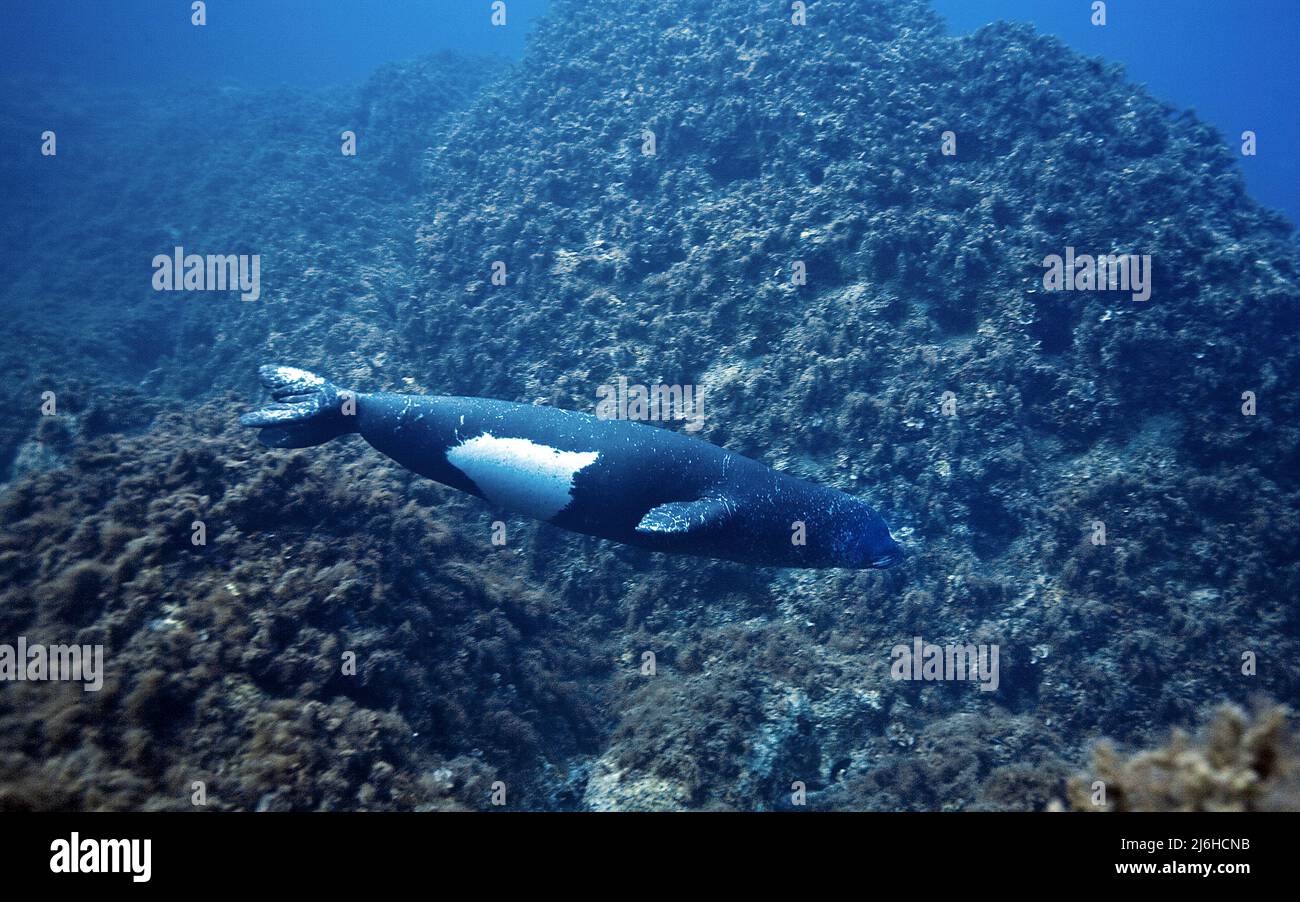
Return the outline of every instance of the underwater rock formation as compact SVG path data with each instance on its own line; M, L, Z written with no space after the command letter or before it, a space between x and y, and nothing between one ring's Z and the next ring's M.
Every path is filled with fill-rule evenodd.
M580 684L601 671L568 611L544 590L528 585L517 552L502 548L485 567L480 546L443 519L480 520L449 492L410 480L401 468L331 453L270 456L251 446L229 416L230 398L184 416L164 415L146 436L85 442L61 469L24 478L0 499L0 636L105 646L106 678L99 692L59 682L8 683L0 697L0 808L188 808L194 781L203 781L210 808L396 808L482 805L496 779L523 796L537 760L559 761L596 750L597 722L593 695ZM202 522L205 544L194 545L194 522Z
M1297 250L1289 223L1252 203L1219 134L1127 83L1118 67L1083 58L1025 26L998 25L950 39L918 3L816 3L805 28L745 3L633 2L597 15L558 4L521 65L456 122L432 163L422 234L428 276L398 316L415 347L443 346L428 379L451 390L535 399L580 408L613 375L705 386L711 406L705 437L872 498L909 529L918 553L903 575L773 579L756 604L771 617L755 630L798 646L848 645L848 672L874 673L883 714L833 757L848 763L824 801L851 807L938 807L954 797L976 805L981 782L1027 755L1062 778L1054 753L1073 758L1096 732L1141 742L1169 723L1192 723L1207 702L1263 690L1285 698L1297 692L1299 558L1297 398L1282 389L1300 368L1294 343ZM762 741L755 708L782 683L750 656L693 681L690 704L643 702L644 687L628 690L614 740L636 746L613 762L677 775L695 802L732 799L741 752L719 756L703 722ZM1003 643L1004 687L990 697L941 684L890 684L882 671L890 646L913 637ZM960 756L962 713L1007 719L1009 741L976 754L962 785L912 798L858 780L890 766L888 730L903 743L936 742L935 759ZM1156 291L1146 303L1107 293L1050 294L1042 289L1042 258L1071 246L1152 254ZM687 608L640 641L648 649L700 635L714 616ZM808 753L790 750L777 770L813 783ZM811 717L812 748L834 748L832 719ZM1241 655L1266 649L1270 665L1254 677L1241 674ZM1267 396L1270 411L1242 417L1241 391ZM734 803L776 805L785 794L769 786ZM919 783L942 781L905 744ZM490 284L495 260L507 262L508 284ZM1109 527L1106 546L1089 541L1094 520ZM957 133L957 155L940 153L945 130ZM795 260L807 265L807 286L788 278ZM954 391L957 416L942 416L943 392ZM1034 717L1032 740L1011 724ZM1052 794L1040 785L1029 793L1040 807Z
M1138 811L1294 811L1300 808L1300 756L1297 752L1295 735L1287 726L1288 711L1283 706L1270 706L1249 715L1238 706L1226 705L1218 709L1197 739L1177 729L1166 746L1124 757L1110 743L1102 743L1095 749L1090 776L1078 776L1070 781L1070 803L1077 810ZM1094 788L1098 780L1104 787Z

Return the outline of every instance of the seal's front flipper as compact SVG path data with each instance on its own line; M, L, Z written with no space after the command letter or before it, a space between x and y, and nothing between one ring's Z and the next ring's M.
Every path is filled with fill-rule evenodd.
M716 497L706 497L694 501L668 503L654 507L640 520L635 532L652 535L682 535L699 532L720 526L732 515L733 507L724 500Z
M283 448L308 447L324 443L337 436L356 430L355 395L342 391L322 377L304 370L283 366L264 366L258 369L261 380L277 403L264 405L242 416L239 421L243 426L260 428L259 440L268 447ZM346 406L350 399L352 403L351 411Z

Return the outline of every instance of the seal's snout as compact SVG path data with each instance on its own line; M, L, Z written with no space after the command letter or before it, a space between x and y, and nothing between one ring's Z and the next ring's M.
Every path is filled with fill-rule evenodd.
M882 520L876 541L868 556L869 562L866 566L872 569L884 569L896 566L905 560L907 554L902 545L892 536Z
M906 554L902 547L896 545L894 549L887 552L873 560L871 564L871 568L876 569L883 569L895 566L902 562L905 558Z

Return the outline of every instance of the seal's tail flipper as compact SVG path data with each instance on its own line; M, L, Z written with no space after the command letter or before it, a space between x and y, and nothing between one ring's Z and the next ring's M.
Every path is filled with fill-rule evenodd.
M318 445L340 435L356 431L355 396L346 392L314 373L288 366L261 366L258 371L261 381L270 392L275 403L266 404L242 416L239 423L244 426L260 428L259 439L266 446L278 448L297 448ZM350 411L346 406L350 399L354 403Z

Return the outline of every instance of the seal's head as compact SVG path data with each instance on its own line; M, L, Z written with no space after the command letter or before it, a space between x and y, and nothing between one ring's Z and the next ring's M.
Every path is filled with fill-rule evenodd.
M839 511L836 518L839 522L839 539L836 550L836 566L854 569L882 569L894 566L901 562L906 556L904 549L892 536L883 518L871 506L852 498L852 502Z

